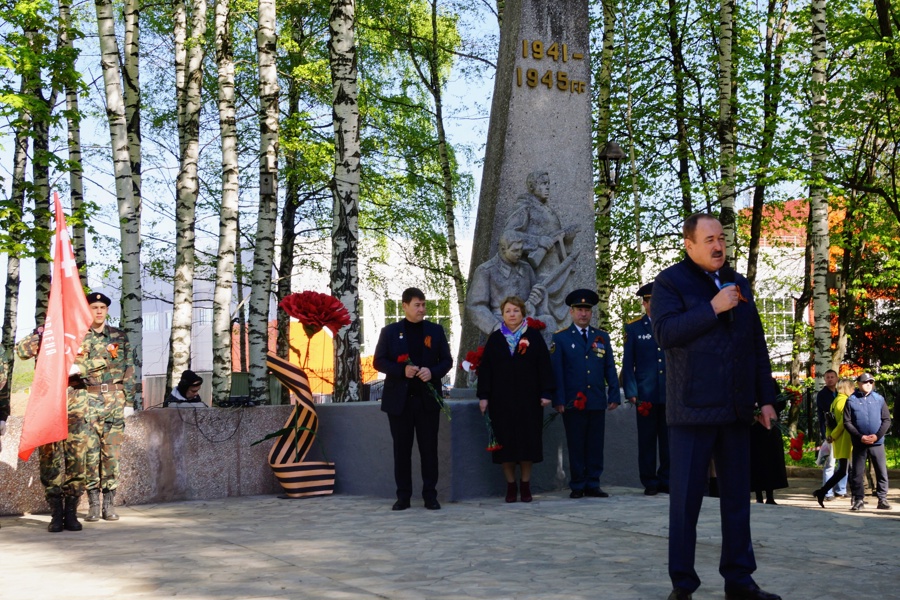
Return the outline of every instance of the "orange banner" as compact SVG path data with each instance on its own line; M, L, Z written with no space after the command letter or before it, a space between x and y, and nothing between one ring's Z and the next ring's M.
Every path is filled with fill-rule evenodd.
M81 282L67 230L61 203L58 194L54 193L56 229L52 276L47 315L41 345L36 361L34 379L24 419L18 455L21 460L26 461L37 446L66 439L68 431L67 404L67 392L68 374L84 337L93 320Z

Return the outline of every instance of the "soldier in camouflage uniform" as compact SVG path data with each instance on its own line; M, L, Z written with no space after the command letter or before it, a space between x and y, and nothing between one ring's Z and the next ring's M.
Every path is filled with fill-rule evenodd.
M120 471L119 464L120 447L124 437L124 407L133 400L135 386L133 356L126 333L105 323L111 299L102 293L92 292L87 297L94 318L94 322L83 340L77 363L82 369L83 385L74 391L88 404L88 444L86 460L87 487L90 507L87 522L97 521L100 517L100 494L102 490L102 519L113 521L120 519L115 510L115 496Z
M80 378L74 375L69 378L69 387L67 391L68 436L65 440L43 445L38 448L40 478L45 490L46 497L52 512L51 522L48 526L49 532L59 532L63 530L78 531L82 529L82 525L77 521L76 509L81 496L85 489L85 460L87 448L87 432L86 421L87 403L75 394L72 385L80 385ZM15 348L20 359L26 360L38 355L44 327L38 327L33 333L20 341Z

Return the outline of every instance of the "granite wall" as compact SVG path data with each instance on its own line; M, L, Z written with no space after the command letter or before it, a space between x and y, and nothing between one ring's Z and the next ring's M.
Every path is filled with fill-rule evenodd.
M228 409L153 409L127 416L118 499L126 505L279 493L280 489L267 464L267 453L272 441L251 447L251 443L282 427L291 409L288 405ZM320 436L327 459L336 463L335 493L394 498L391 440L387 420L377 401L360 403L319 405ZM446 502L505 494L505 486L499 466L491 464L484 421L474 400L450 401L453 418L448 424L442 417L439 445L441 453L439 499ZM25 464L16 458L22 417L12 417L0 456L0 511L1 515L48 512L39 478L37 451ZM608 413L606 440L606 469L600 484L640 487L637 472L635 415L629 406ZM534 466L533 487L538 492L565 488L567 484L567 456L562 419L558 418L544 431L544 461ZM310 460L321 460L322 452L315 444L309 454ZM417 453L414 449L414 482L420 482Z

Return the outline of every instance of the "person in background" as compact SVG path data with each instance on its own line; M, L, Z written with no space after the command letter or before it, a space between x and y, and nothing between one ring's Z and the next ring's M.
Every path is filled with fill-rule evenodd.
M203 404L199 394L203 379L191 370L185 370L182 374L179 382L175 389L173 389L163 403L163 407L186 405L197 406L197 403Z
M857 389L848 399L844 407L843 426L850 437L852 446L851 457L852 461L850 482L853 499L851 511L862 511L864 504L863 476L867 457L872 464L876 474L876 494L878 498L877 509L890 510L891 506L887 500L888 482L884 437L891 425L890 413L884 398L874 390L874 377L868 373L864 373L857 378Z
M838 373L830 368L824 375L824 387L817 393L816 404L820 430L820 439L825 440L827 436L826 414L830 411L837 393L836 388L838 381ZM837 484L827 489L825 500L833 500L835 496L846 497L847 478L846 474ZM826 489L825 483L833 476L835 465L835 457L832 450L825 460L823 466L823 485L821 489Z
M763 494L765 494L765 504L775 505L774 490L788 487L783 440L780 428L776 427L767 428L762 424L759 415L750 428L751 489L755 494L757 503L763 503ZM786 400L778 399L773 406L777 414L781 414L786 405ZM777 380L772 379L776 398L780 396L781 390Z
M846 481L851 453L851 439L844 426L844 409L849 396L854 393L854 386L851 380L843 379L838 382L836 387L837 393L829 410L834 415L835 427L826 429L826 439L831 445L831 455L837 462L837 467L833 474L819 489L815 490L812 494L823 508L828 493L842 481Z
M641 297L645 314L625 326L625 336L622 363L622 383L626 400L637 407L636 416L638 439L638 460L640 480L645 489L644 494L649 496L669 492L669 451L668 428L666 421L665 388L666 384L665 355L653 337L650 307L653 282L641 287L636 294Z
M525 301L512 295L501 302L502 326L488 337L478 372L477 395L481 412L488 412L496 439L502 448L492 452L492 463L501 465L507 485L506 502L516 502L518 490L522 502L531 502L533 498L530 486L532 464L542 461L543 407L550 405L555 384L548 349L540 332L527 327ZM520 470L520 482L517 491L516 477L516 464Z

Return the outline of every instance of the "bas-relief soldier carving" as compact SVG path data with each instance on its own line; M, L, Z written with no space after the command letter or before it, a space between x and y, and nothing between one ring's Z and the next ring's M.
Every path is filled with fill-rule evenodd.
M572 274L578 253L572 251L572 242L580 230L576 224L564 228L557 213L549 203L550 179L547 171L536 171L529 174L526 180L528 192L518 197L508 218L498 244L498 253L476 269L467 296L467 307L472 320L482 332L488 335L500 325L500 302L507 296L515 295L525 300L528 314L546 323L548 332L553 332L566 318L565 292L567 279Z

